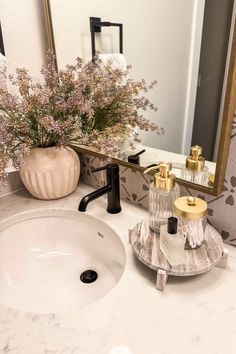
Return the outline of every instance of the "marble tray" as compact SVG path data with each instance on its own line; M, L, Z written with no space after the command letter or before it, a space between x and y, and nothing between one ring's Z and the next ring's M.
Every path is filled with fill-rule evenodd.
M133 227L129 229L129 240L135 255L136 255L141 262L152 269L157 271L157 278L156 287L160 290L164 290L169 275L180 276L190 276L200 274L209 271L212 267L217 266L223 268L227 266L228 250L224 248L222 239L219 233L211 226L207 223L206 230L205 239L200 248L189 250L185 250L185 257L182 265L175 266L171 266L160 249L160 235L152 231L149 227L147 219L144 219Z

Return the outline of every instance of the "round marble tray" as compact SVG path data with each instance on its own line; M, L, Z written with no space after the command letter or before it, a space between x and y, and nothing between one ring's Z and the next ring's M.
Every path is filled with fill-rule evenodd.
M223 242L219 233L211 226L207 223L205 239L201 247L193 250L185 250L184 264L176 266L171 266L160 249L160 235L150 230L147 219L141 221L128 231L131 245L134 252L140 261L152 269L157 271L161 269L169 275L180 276L190 276L203 273L209 270L214 266L219 263L224 253Z

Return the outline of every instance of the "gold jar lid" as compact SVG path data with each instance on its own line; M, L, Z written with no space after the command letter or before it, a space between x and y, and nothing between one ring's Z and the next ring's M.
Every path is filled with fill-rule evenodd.
M172 168L172 163L168 162L161 162L159 165L155 166L152 167L144 171L144 173L148 173L148 172L157 168L158 167L159 168L159 172L154 175L154 184L155 188L169 191L173 189L175 186L175 174L171 172L170 172Z
M199 198L190 196L183 196L185 197L180 197L175 200L174 203L174 212L176 215L188 220L198 220L203 218L208 215L207 207L207 203L203 200Z
M188 169L197 172L203 171L205 165L205 161L204 157L201 156L202 152L202 147L198 145L196 145L191 147L191 155L186 158L186 165L185 163L186 169Z

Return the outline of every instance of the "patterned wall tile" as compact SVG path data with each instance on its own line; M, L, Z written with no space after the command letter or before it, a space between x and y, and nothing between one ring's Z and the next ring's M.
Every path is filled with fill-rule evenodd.
M125 200L135 204L141 207L148 208L148 199L149 185L153 179L151 176L144 174L139 171L126 167L121 166L120 171L120 176L121 198Z
M98 188L104 185L105 185L105 175L103 171L93 172L92 171L92 170L103 166L107 163L104 159L100 158L87 154L80 154L81 168L81 177L80 175L81 180L85 181L86 183Z

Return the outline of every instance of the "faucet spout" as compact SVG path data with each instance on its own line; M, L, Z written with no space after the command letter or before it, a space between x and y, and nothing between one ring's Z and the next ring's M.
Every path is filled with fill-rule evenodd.
M112 190L112 186L111 185L107 185L83 197L79 204L78 211L85 212L87 207L90 202L106 194Z
M92 169L92 172L98 172L96 171L106 170L107 181L107 185L83 197L79 205L78 210L84 212L85 212L87 207L90 202L96 199L105 194L107 194L107 212L113 214L119 213L121 211L120 198L119 174L119 164L108 164L108 165L94 169Z

